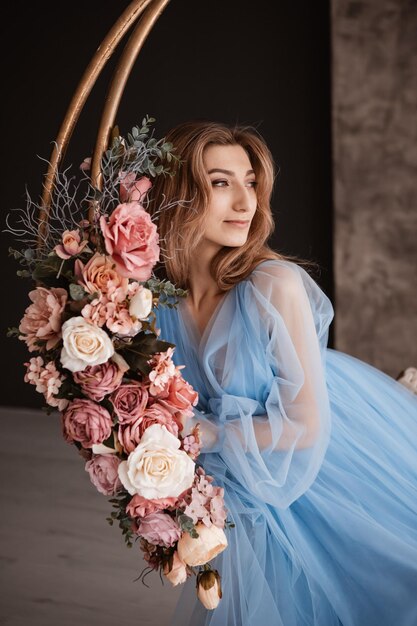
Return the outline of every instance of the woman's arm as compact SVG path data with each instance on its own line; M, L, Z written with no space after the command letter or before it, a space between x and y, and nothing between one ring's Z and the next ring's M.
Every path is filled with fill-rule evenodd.
M200 421L203 443L202 452L218 453L221 458L219 468L224 467L248 492L257 498L284 509L312 484L321 466L330 437L331 415L324 370L327 329L333 314L331 303L310 276L300 267L288 262L277 260L262 263L254 270L241 292L232 327L218 325L219 334L211 352L205 354L210 377L215 375L221 389L218 395L209 399L205 414L195 407L193 420L187 422L187 430ZM254 384L262 384L261 412L259 395ZM216 349L228 342L227 351Z
M324 375L316 329L310 303L300 275L287 268L273 267L257 276L255 286L258 295L257 310L265 328L269 327L270 341L268 348L272 366L279 364L277 374L279 389L279 397L274 408L279 411L280 425L272 432L270 414L252 416L252 424L243 429L240 418L234 419L229 417L220 427L205 414L199 413L188 426L188 431L199 421L205 450L220 450L220 429L227 429L233 436L234 442L247 451L249 441L255 440L259 451L283 451L304 449L313 446L320 433L320 407L323 397ZM276 317L280 318L281 332L277 332Z

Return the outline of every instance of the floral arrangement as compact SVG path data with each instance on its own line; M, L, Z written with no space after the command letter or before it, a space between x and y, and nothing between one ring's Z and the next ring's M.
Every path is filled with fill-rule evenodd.
M9 250L22 267L17 274L36 283L29 293L30 301L18 328L9 329L8 334L24 342L32 356L26 363L25 380L44 396L47 412L60 411L64 439L76 448L83 459L92 483L100 493L108 497L113 509L108 519L109 524L118 523L129 548L137 541L147 564L138 579L157 569L175 586L195 573L198 597L207 608L214 609L222 596L219 572L211 569L209 562L228 546L224 528L235 526L226 520L223 489L214 485L213 480L197 462L203 442L199 423L185 436L185 426L199 395L182 376L181 368L172 361L175 345L159 339L160 329L156 328L155 306L174 306L186 293L168 281L155 278L153 268L159 259L160 251L157 228L146 209L153 177L171 174L169 163L176 158L171 143L155 139L149 126L156 120L145 116L140 127L134 127L125 140L115 128L111 144L101 161L102 185L99 192L89 179L90 158L80 165L81 180L68 176L68 170L57 173L48 220L41 223L37 206L28 195L26 210L19 210L19 227L15 228L7 221L8 229L24 246L19 250ZM90 223L86 218L85 208L94 205L94 220Z

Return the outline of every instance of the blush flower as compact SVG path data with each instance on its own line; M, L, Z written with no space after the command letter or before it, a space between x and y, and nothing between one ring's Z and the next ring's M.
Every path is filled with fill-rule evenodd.
M78 399L70 403L62 416L64 438L70 443L77 441L85 448L90 448L95 444L100 444L111 436L112 428L112 419L108 411L102 406L89 400L82 399Z
M151 543L168 547L172 546L181 536L182 532L175 520L168 514L160 512L155 512L140 520L137 533Z
M79 283L88 293L92 294L98 292L105 294L119 287L123 293L123 299L126 297L128 289L128 279L120 275L116 270L114 261L108 256L96 252L91 258L85 266L78 258L75 264L75 273Z
M114 408L114 410L118 418L119 423L123 424L130 423L138 419L143 417L148 403L148 392L144 384L136 381L132 381L123 384L111 395L110 400Z
M115 352L111 358L105 363L99 365L86 367L83 371L74 372L74 381L80 385L83 392L87 397L98 402L102 401L106 395L113 393L121 384L124 374L129 370L129 366L120 354Z
M199 536L196 538L191 537L189 533L185 532L178 541L178 552L179 556L184 562L192 567L205 564L224 550L228 545L227 539L224 530L214 525L209 527L205 526L201 521L194 527Z
M155 499L144 498L138 494L135 494L130 501L126 508L126 512L133 518L141 517L145 517L150 514L160 510L174 506L177 499L176 497Z
M176 437L178 436L178 426L168 411L162 406L155 402L151 407L147 407L143 414L133 421L126 423L119 424L118 436L119 442L127 453L133 452L147 428L154 424L162 424L166 427L168 431Z
M159 236L156 225L152 221L150 214L137 202L122 203L112 212L108 223L104 215L99 220L105 243L106 251L112 258L120 275L142 281L148 280L152 274L152 269L159 259L160 252L159 243Z
M107 454L105 455L93 455L92 459L88 461L85 466L86 471L89 473L90 479L93 484L100 493L107 496L113 495L123 487L118 476L118 468L120 461L114 454Z
M172 360L172 356L174 348L170 347L165 352L161 352L154 355L150 362L152 369L148 376L150 381L149 391L151 395L155 395L155 396L164 392L170 379L177 375L177 370L173 361Z
M28 293L32 303L26 310L19 327L20 334L19 339L23 340L27 345L29 353L40 349L35 343L40 340L46 342L46 351L55 347L61 339L62 316L67 302L68 296L67 291L62 288L55 288L47 289L43 287L38 287Z
M120 185L120 198L123 203L135 201L142 203L148 191L153 186L151 181L147 176L143 176L136 180L136 174L133 172L129 172L121 171L119 175Z
M61 374L57 369L54 362L50 361L45 365L43 358L39 356L30 359L30 361L24 364L28 368L24 377L24 381L36 386L36 391L43 394L46 402L51 406L56 407L60 411L64 410L69 405L69 400L55 397L66 377Z
M163 571L167 579L171 582L174 587L185 582L187 578L187 566L180 558L177 551L174 551L172 557L164 564Z
M180 432L189 418L193 417L194 413L192 409L198 402L199 397L197 393L193 388L182 376L176 367L175 375L169 378L163 390L158 395L158 402L168 409L179 426Z
M82 253L84 249L88 244L88 240L81 241L81 236L79 230L71 230L73 231L66 230L62 235L62 242L56 246L54 249L56 253L61 259L66 260L74 256Z

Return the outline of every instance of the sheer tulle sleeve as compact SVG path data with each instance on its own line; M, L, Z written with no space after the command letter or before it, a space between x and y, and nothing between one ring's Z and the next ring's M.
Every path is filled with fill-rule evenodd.
M325 378L325 358L329 325L334 313L329 299L305 270L296 264L283 261L267 261L256 267L245 284L244 302L245 318L248 322L255 363L240 370L243 378L252 374L256 365L256 346L262 346L270 374L264 402L260 404L255 394L233 395L226 393L209 399L207 413L196 409L194 420L201 423L203 443L202 453L218 453L232 475L246 491L274 506L285 508L307 490L317 476L329 442L331 418ZM247 380L248 391L251 383Z

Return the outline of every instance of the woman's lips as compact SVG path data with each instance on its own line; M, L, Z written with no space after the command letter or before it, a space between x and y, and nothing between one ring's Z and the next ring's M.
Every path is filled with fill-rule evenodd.
M249 222L250 221L225 221L225 223L238 227L242 228L246 228L248 226Z

